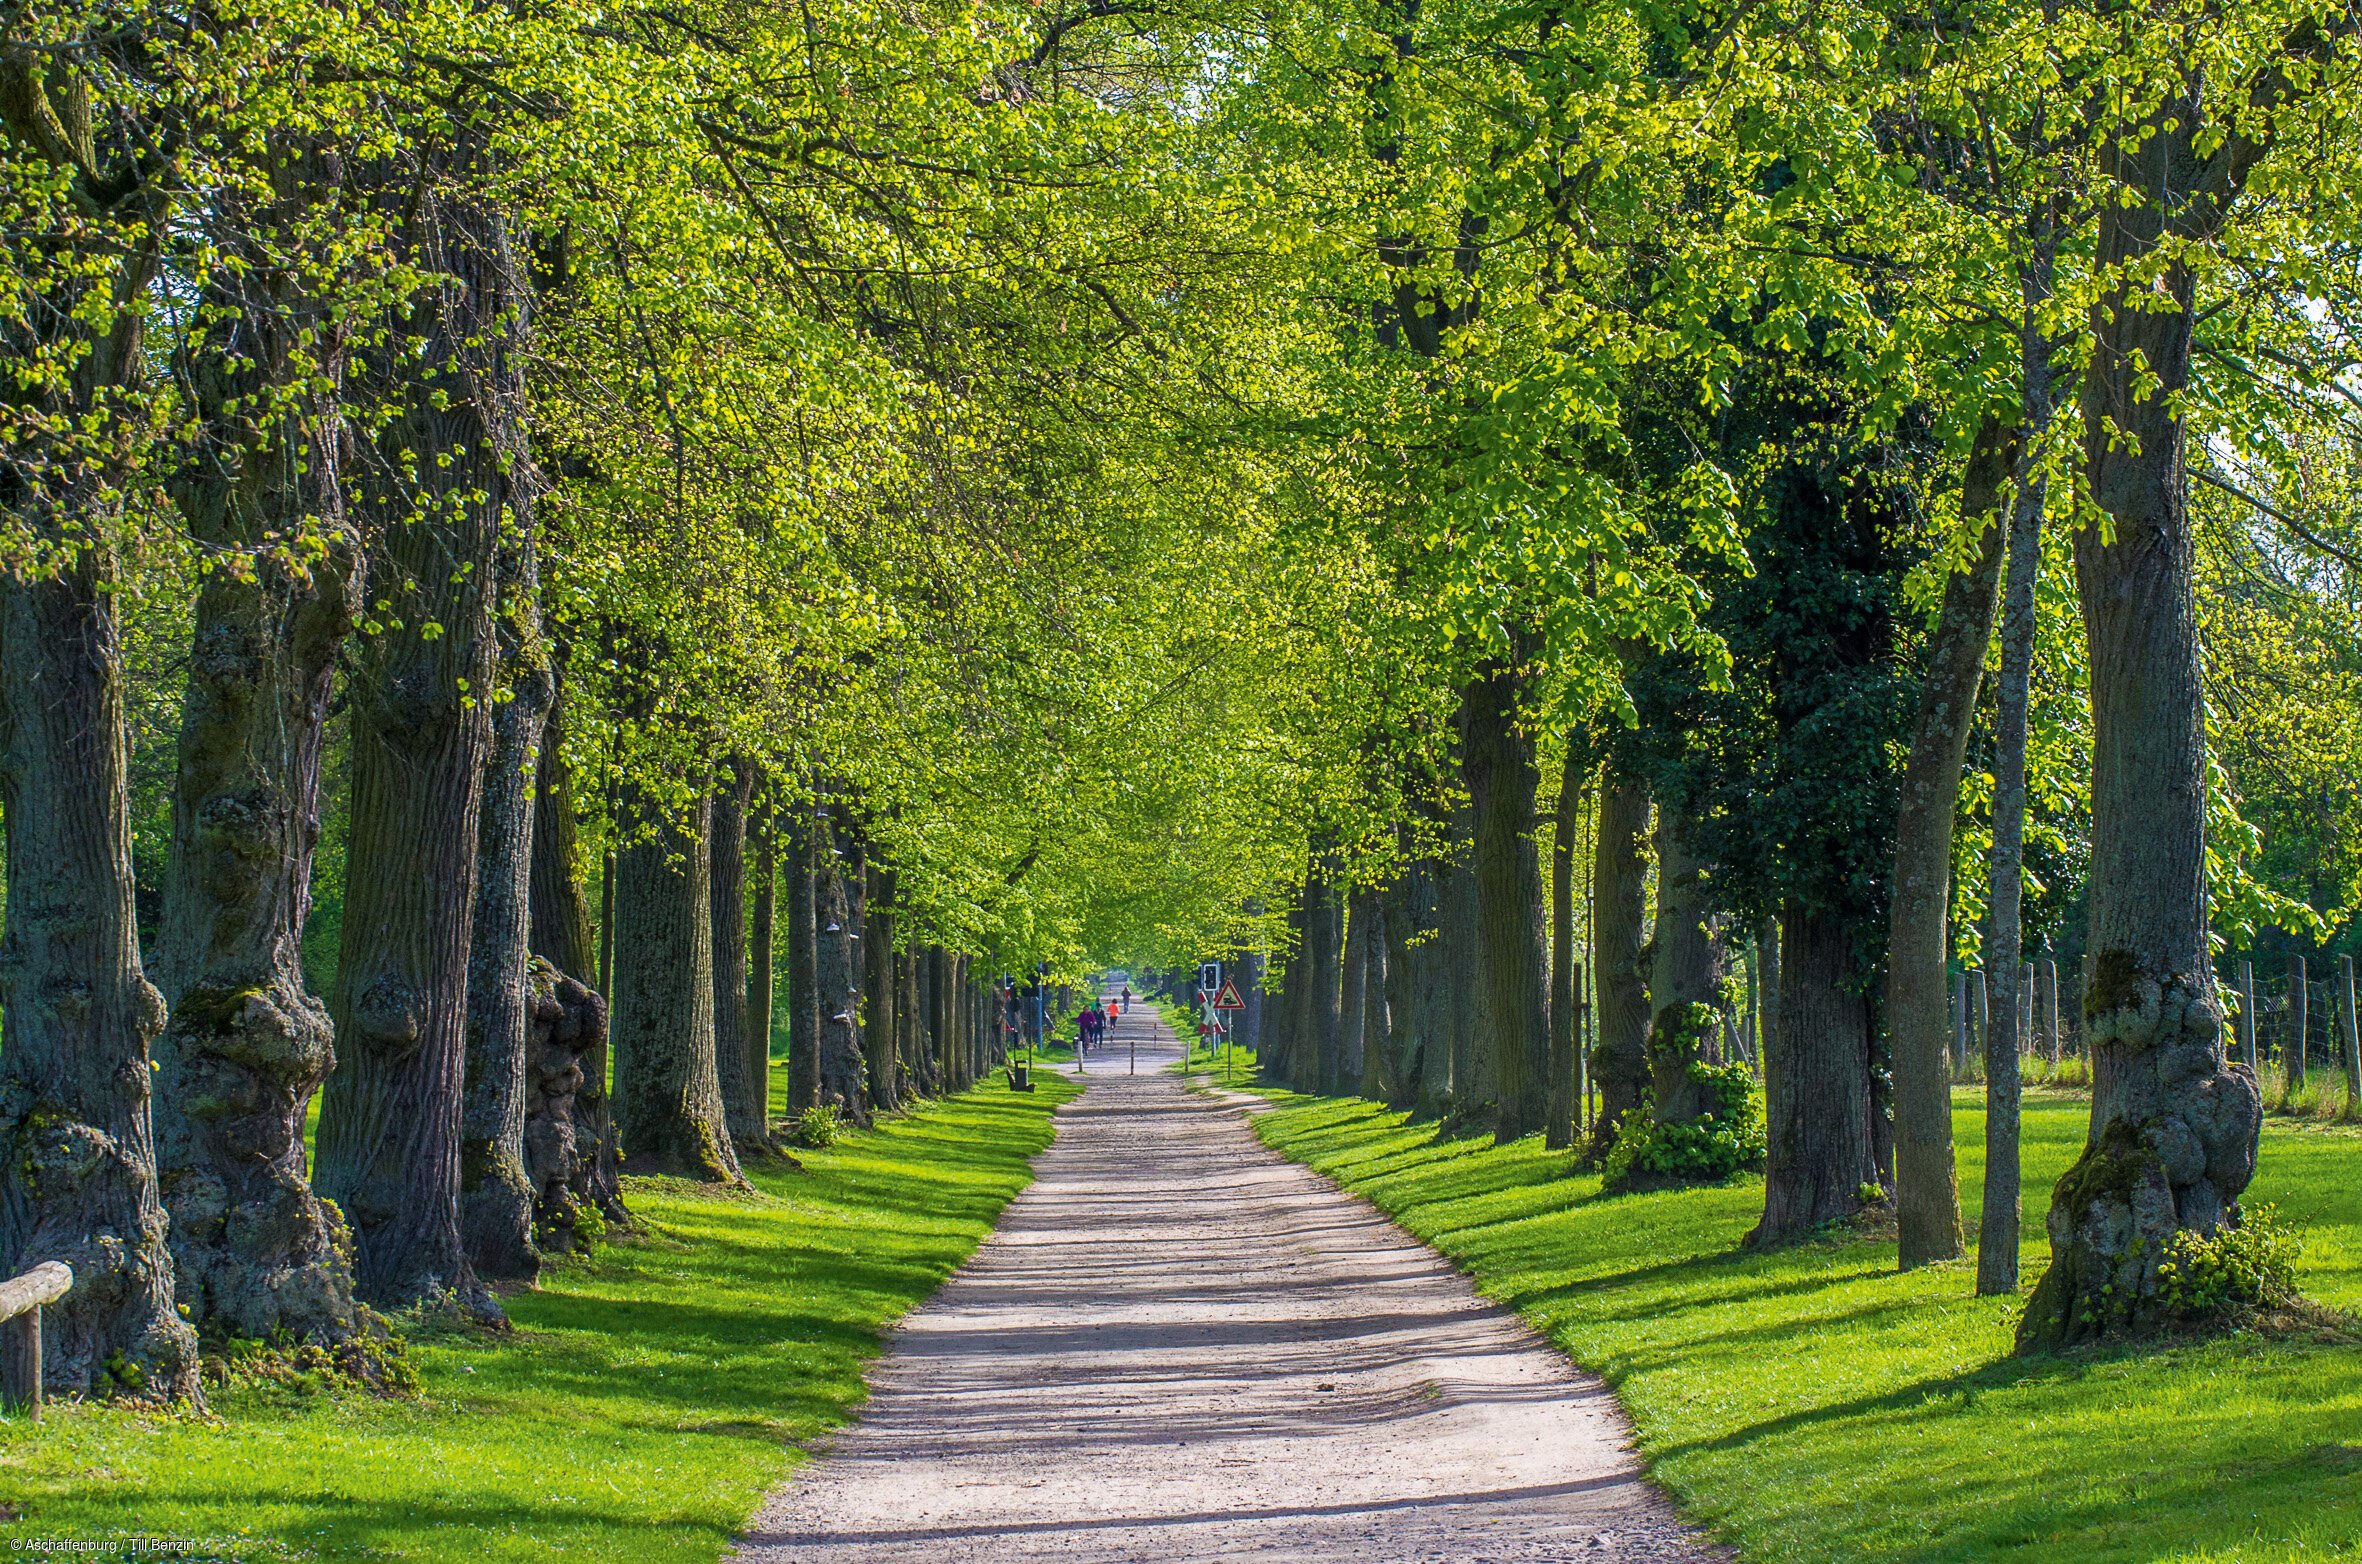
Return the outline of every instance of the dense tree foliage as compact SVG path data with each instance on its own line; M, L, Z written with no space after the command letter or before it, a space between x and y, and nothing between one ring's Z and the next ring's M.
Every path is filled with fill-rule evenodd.
M791 1110L862 1118L969 1082L1006 1052L1033 986L1237 954L1267 1068L1511 1138L1538 1131L1671 1177L1766 1163L1765 1243L1896 1200L1906 1264L1955 1254L1946 966L1991 969L1988 1288L2012 1288L2021 961L2059 955L2099 1092L2091 1151L2061 1189L2030 1345L2149 1326L2164 1241L2231 1223L2255 1156L2259 1086L2225 1055L2216 962L2231 945L2347 950L2362 865L2352 760L2357 389L2354 30L2321 5L1660 5L999 3L676 6L79 2L0 10L0 319L12 370L0 448L0 796L8 835L0 1269L66 1257L84 1277L56 1327L59 1389L193 1397L201 1342L370 1339L372 1306L464 1304L627 1214L621 1172L727 1179L779 1146L766 1095L776 1028Z

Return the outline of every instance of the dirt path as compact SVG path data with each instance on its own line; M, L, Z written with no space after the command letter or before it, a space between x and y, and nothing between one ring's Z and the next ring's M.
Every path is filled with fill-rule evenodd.
M1142 1006L1124 1021L1140 1037L1139 1076L1126 1075L1126 1031L1090 1065L1091 1090L1061 1111L1056 1143L1037 1160L1038 1176L969 1265L902 1325L875 1371L864 1417L764 1506L739 1557L779 1564L1002 1560L1157 1561L1246 1558L1377 1563L1708 1558L1637 1471L1609 1393L1366 1206L1259 1145L1238 1106L1190 1093L1163 1071L1178 1047Z

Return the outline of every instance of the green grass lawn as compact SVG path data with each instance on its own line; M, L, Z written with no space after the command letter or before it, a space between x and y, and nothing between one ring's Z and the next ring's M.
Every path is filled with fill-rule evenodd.
M55 1404L41 1426L0 1425L0 1498L13 1513L0 1539L220 1538L215 1549L182 1557L456 1561L577 1559L710 1564L790 1463L798 1443L840 1422L862 1396L862 1370L886 1325L927 1295L980 1242L1051 1136L1049 1112L1075 1089L1045 1074L1037 1094L1010 1094L996 1074L975 1091L801 1157L806 1171L752 1167L756 1193L727 1196L677 1181L627 1180L627 1198L649 1231L550 1269L540 1290L508 1300L514 1334L428 1333L414 1345L424 1392L408 1401L239 1387L215 1393L210 1419Z
M2009 1356L2016 1303L1972 1298L1972 1261L1896 1275L1892 1242L1830 1242L1763 1257L1736 1248L1760 1211L1760 1178L1707 1189L1609 1197L1534 1139L1495 1149L1488 1139L1448 1141L1376 1105L1282 1094L1256 1124L1265 1141L1371 1199L1471 1273L1488 1294L1517 1309L1618 1390L1652 1469L1685 1509L1752 1560L2269 1560L2350 1557L2362 1548L2362 1349L2237 1337L2159 1350L2022 1361ZM2346 1309L2362 1307L2362 1131L2271 1121L2251 1201L2272 1201L2306 1241L2300 1279L2313 1298ZM2050 1187L2081 1146L2089 1110L2081 1099L2034 1097L2025 1111L2029 1284L2048 1261L2041 1220ZM1957 1115L1963 1192L1973 1221L1980 1205L1982 1110L1965 1091Z

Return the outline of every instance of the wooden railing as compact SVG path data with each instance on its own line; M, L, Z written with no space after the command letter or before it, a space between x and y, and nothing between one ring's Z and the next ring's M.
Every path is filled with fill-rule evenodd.
M39 1420L42 1406L43 1357L41 1315L43 1307L62 1298L73 1285L72 1271L65 1263L44 1262L0 1284L0 1404L26 1413L32 1421Z

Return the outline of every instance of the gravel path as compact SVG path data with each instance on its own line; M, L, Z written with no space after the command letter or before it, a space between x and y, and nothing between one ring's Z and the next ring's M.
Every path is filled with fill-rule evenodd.
M1366 1205L1260 1146L1238 1103L1190 1093L1163 1071L1178 1047L1142 1006L1090 1067L1090 1090L1059 1113L1057 1139L989 1242L936 1296L906 1319L875 1369L863 1417L764 1505L737 1557L766 1564L957 1564L977 1560L1158 1561L1248 1558L1382 1563L1711 1558L1639 1473L1610 1393ZM1137 1037L1140 1075L1124 1073Z

